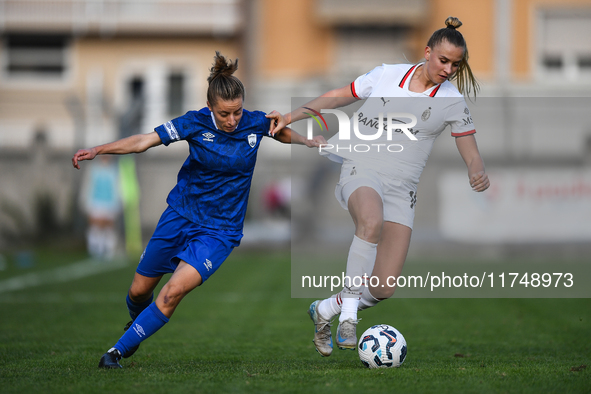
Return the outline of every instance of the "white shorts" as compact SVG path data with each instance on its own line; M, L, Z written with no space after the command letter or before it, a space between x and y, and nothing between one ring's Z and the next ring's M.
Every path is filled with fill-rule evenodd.
M383 220L398 223L413 229L417 192L417 185L392 178L373 169L368 168L349 160L344 160L341 170L340 179L335 189L335 196L343 208L348 210L348 201L353 192L360 187L370 187L376 191L380 196L383 202Z

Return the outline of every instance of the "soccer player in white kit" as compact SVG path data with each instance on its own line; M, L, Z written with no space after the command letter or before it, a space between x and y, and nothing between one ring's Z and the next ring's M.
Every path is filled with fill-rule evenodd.
M409 246L413 223L418 181L430 153L435 138L449 125L460 154L467 165L469 182L474 191L481 192L487 189L490 183L474 137L475 131L463 94L477 93L478 85L469 67L466 43L458 29L462 23L456 18L448 17L445 27L434 32L424 51L425 61L419 64L383 65L358 78L352 84L328 92L284 116L275 111L266 116L277 120L271 134L293 122L307 117L305 112L342 107L361 99L367 99L350 123L358 127L358 133L353 133L348 143L365 142L374 152L362 154L350 149L338 149L338 134L330 139L326 148L321 148L321 153L336 161L342 162L341 176L334 193L342 206L349 211L355 225L355 234L348 255L346 277L353 278L367 274L378 279L358 286L354 281L347 283L341 292L327 299L313 302L308 312L315 325L314 345L321 356L330 356L332 348L331 320L340 313L336 343L340 349L355 349L357 342L356 331L357 311L371 307L393 295L395 286L379 286L387 282L388 277L398 277L402 270ZM395 113L398 119L386 119L386 126L378 130L387 129L387 122L398 121L401 125L397 132L382 133L378 140L362 141L357 135L380 135L376 132L382 119L375 121L378 110L382 114ZM449 80L457 80L458 89Z

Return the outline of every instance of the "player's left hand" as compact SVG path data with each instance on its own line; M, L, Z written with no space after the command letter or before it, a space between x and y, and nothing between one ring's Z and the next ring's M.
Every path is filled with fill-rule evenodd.
M489 188L490 184L490 182L488 178L488 175L483 171L470 175L470 184L473 190L477 192L481 192L484 191Z
M326 140L323 136L319 135L313 137L313 139L305 139L304 144L308 147L319 147L324 145L328 145Z

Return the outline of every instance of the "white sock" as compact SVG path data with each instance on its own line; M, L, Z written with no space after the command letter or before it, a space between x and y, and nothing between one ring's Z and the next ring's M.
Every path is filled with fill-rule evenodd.
M341 312L341 306L342 302L341 293L337 293L331 297L320 302L318 306L318 312L323 319L331 320L337 315Z
M340 321L350 319L357 320L357 311L360 297L365 286L365 277L371 275L371 272L366 272L369 268L373 268L375 262L377 251L377 244L372 243L365 241L355 235L349 251L347 263L347 268L346 277L350 279L347 284L346 282L342 291L342 303Z
M341 313L339 317L339 321L342 322L347 319L351 319L355 321L357 320L357 311L359 303L359 298L344 297L342 304Z
M100 254L101 244L100 233L100 229L95 226L90 226L87 231L87 245L88 251L91 256L97 258Z
M117 245L117 235L114 229L108 228L103 230L104 256L106 259L111 260L113 259Z
M371 275L371 272L366 272L369 268L373 269L377 253L377 244L372 243L365 241L355 235L348 254L346 270L346 277L344 285L343 294L353 295L359 297L364 283L363 277Z
M359 302L358 309L359 311L367 309L374 306L379 302L382 300L380 300L375 298L370 292L368 287L365 287L363 291Z

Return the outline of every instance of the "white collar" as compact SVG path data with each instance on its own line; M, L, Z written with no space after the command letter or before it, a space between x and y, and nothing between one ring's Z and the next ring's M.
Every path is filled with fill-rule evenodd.
M414 92L409 90L411 80L418 68L422 66L424 67L426 62L422 62L415 65L413 71L408 75L407 79L404 84L403 87L406 91L414 95L421 96L430 96L433 92L435 89L439 89L439 87L444 83L438 84L437 84L423 92Z
M217 126L213 112L214 111L210 111L210 113L214 127L217 129L215 130L219 130L219 128Z

